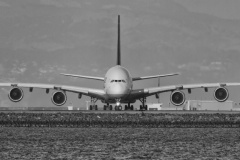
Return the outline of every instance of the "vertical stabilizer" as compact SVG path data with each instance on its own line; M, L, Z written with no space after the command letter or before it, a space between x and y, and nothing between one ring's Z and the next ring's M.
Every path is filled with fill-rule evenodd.
M117 65L121 65L121 52L120 39L120 15L118 15L118 36L117 49Z

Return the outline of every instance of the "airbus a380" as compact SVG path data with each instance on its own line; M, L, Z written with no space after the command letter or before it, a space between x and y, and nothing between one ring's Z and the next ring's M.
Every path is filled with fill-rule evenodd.
M96 80L103 81L104 85L103 89L86 88L82 87L74 86L47 84L23 83L0 83L0 87L12 87L10 90L8 95L10 100L14 102L18 102L22 100L24 94L22 88L29 88L29 91L32 92L34 88L38 88L45 89L48 94L50 89L55 90L53 94L51 99L53 103L58 106L64 105L67 100L66 92L72 92L77 93L79 98L80 98L84 95L91 97L91 101L90 110L97 110L97 105L95 105L96 101L100 100L107 105L104 105L104 110L111 110L114 108L109 104L115 103L115 110L120 110L124 109L133 110L133 105L129 105L136 102L136 100L140 100L142 104L139 109L147 110L147 106L145 104L147 97L154 95L159 98L158 94L165 92L171 92L170 100L173 105L178 106L184 104L185 100L185 95L183 90L188 90L189 95L191 93L191 89L200 88L204 88L205 91L208 92L208 88L216 88L213 94L215 99L220 102L223 102L227 100L229 96L229 93L226 87L229 86L239 86L240 83L217 83L195 84L178 85L164 86L160 86L151 88L133 89L133 82L135 81L149 79L154 78L171 76L178 75L178 73L140 77L132 77L129 71L125 68L121 66L120 36L120 16L118 16L118 31L117 54L117 65L109 69L104 77L96 77L80 75L69 74L61 73L62 75L81 78L91 79ZM121 103L126 103L125 108L122 107Z

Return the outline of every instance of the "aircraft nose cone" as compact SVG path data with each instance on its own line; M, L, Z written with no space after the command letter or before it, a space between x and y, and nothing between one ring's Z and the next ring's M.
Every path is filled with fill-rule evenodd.
M128 89L124 86L118 84L110 86L107 90L107 94L111 96L112 97L117 98L121 97L126 94L127 94Z

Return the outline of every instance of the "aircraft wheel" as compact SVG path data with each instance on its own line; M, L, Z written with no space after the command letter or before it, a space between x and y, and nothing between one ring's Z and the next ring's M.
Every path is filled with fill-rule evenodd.
M148 110L148 106L146 104L144 108L146 111Z
M98 110L98 106L96 104L95 106L95 110Z
M106 105L105 108L105 110L111 110L111 106L110 105Z
M128 106L126 104L125 106L125 110L128 110Z
M143 108L141 104L140 106L140 110L143 110Z
M121 111L122 110L122 106L120 106L122 105L118 106L118 110Z
M130 110L134 110L134 108L132 104L130 108L132 109Z
M103 108L105 111L107 108L107 106L105 104Z
M89 110L92 110L92 105L90 105Z
M121 105L119 106L115 106L115 110L117 111L121 111L122 110L122 106Z
M110 110L112 110L113 109L111 104L110 106Z

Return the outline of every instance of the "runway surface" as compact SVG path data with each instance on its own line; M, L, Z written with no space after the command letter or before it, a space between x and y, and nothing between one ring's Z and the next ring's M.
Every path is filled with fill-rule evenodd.
M105 114L103 113L110 114L139 114L143 112L145 113L154 114L159 114L163 113L176 114L213 114L219 113L220 114L239 114L240 112L240 111L222 111L224 110L218 111L213 110L209 111L202 111L204 110L198 111L191 111L173 110L168 110L150 111L111 111L97 110L92 111L88 110L0 110L0 114L1 112L4 113L88 113Z

